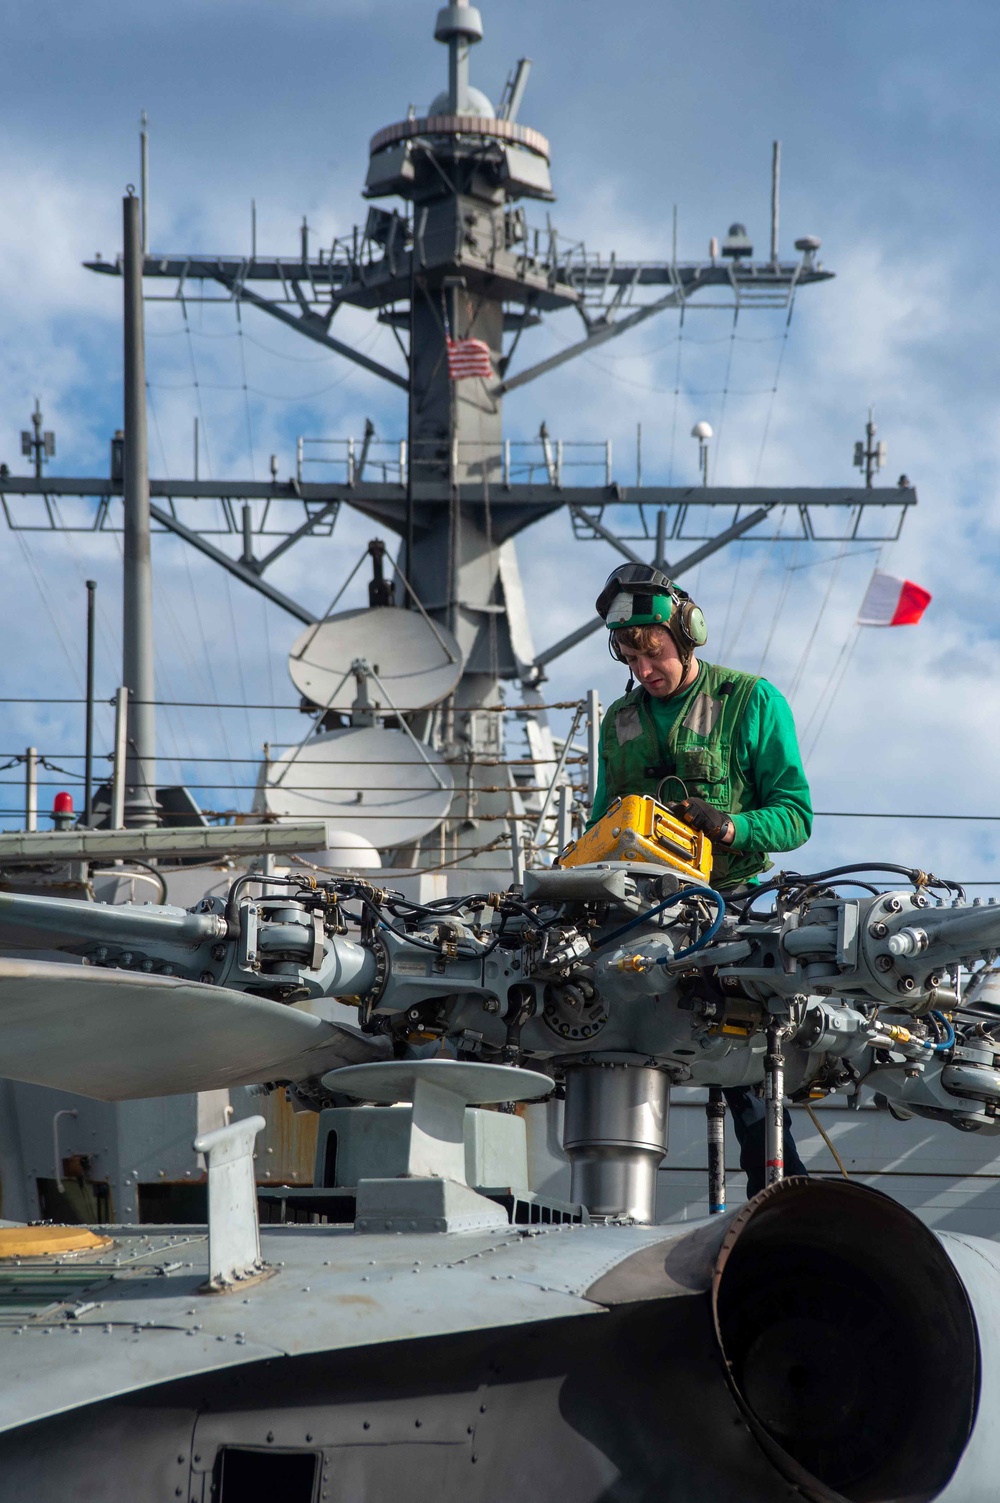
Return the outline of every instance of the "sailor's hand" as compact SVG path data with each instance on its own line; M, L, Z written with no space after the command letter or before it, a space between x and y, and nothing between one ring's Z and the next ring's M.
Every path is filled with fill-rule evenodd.
M673 813L690 826L706 835L711 841L727 845L732 843L734 832L733 822L728 814L713 807L700 798L690 797L684 800L673 803L668 806Z

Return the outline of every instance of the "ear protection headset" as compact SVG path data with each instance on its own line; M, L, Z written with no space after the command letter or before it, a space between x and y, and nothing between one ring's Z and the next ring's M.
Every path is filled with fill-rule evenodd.
M695 649L705 644L708 638L707 626L701 608L662 571L652 566L631 563L619 566L608 578L596 602L596 608L609 630L609 648L615 658L624 661L616 640L617 632L623 628L643 625L662 626L669 632L677 647L685 670Z

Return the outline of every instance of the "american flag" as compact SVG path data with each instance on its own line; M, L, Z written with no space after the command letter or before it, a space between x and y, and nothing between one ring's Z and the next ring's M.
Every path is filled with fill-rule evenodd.
M456 381L471 377L492 378L493 372L489 346L483 341L475 338L453 339L449 336L447 340L448 371L450 380Z

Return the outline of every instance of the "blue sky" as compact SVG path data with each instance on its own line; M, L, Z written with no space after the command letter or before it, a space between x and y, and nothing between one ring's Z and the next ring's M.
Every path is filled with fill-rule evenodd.
M638 0L624 12L586 0L483 0L486 39L473 56L473 80L495 98L514 59L528 53L535 65L521 117L551 138L559 230L623 257L665 257L677 203L680 256L699 259L735 218L767 249L770 142L783 141L782 248L802 233L818 234L836 281L801 293L785 349L782 314L728 315L691 312L678 350L676 315L667 314L508 400L508 433L527 437L542 419L563 439L613 439L620 478L632 481L636 423L642 422L645 478L694 479L693 420L705 416L720 430L715 477L721 483L852 483L851 452L871 401L889 450L888 481L904 470L916 481L922 503L882 565L921 581L936 597L921 628L851 636L851 624L876 556L827 545L745 544L693 576L718 657L766 673L794 699L818 809L991 814L998 683L997 531L993 501L998 449L994 62L1000 18L992 5L799 0L657 4ZM360 195L370 134L441 88L445 53L432 40L434 0L182 3L167 8L106 3L3 8L9 70L0 104L5 144L0 231L0 456L18 470L19 435L37 395L59 440L56 473L105 473L108 437L121 420L119 283L82 271L82 259L119 249L122 191L137 175L137 116L150 113L152 249L245 252L254 197L261 251L292 252L303 213L321 243L364 217ZM359 435L369 414L386 438L404 433L403 409L389 388L247 311L239 328L230 308L180 313L162 305L147 310L153 474L189 474L193 417L203 420L202 473L264 476L270 452L290 472L296 435ZM172 540L156 539L158 683L165 698L293 703L284 665L296 624ZM112 692L120 649L120 559L115 538L5 533L1 556L6 695L73 697L82 691L84 577L100 580L100 692ZM998 876L994 824L825 820L795 866L882 855L974 880ZM523 540L522 565L539 648L575 625L615 559L605 544L572 543L566 518L551 519ZM290 739L302 726L297 715L175 710L160 716L163 755L255 757L263 740ZM321 610L371 534L372 524L343 513L333 540L300 547L275 571L275 582ZM82 713L74 707L0 705L0 751L36 744L55 761L82 748ZM552 667L556 698L597 685L607 703L620 679L593 640ZM524 359L545 356L577 332L571 313L525 339ZM381 359L392 360L392 335L349 313L341 325ZM217 789L220 808L240 795Z

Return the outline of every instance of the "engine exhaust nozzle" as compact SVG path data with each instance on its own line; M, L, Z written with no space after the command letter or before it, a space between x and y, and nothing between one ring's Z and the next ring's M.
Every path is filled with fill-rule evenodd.
M720 1248L713 1279L713 1318L730 1385L758 1440L778 1470L816 1503L881 1503L904 1498L911 1503L936 1497L959 1463L975 1422L980 1380L976 1324L964 1284L938 1238L909 1211L881 1193L845 1182L825 1182L797 1177L769 1186L733 1219Z

